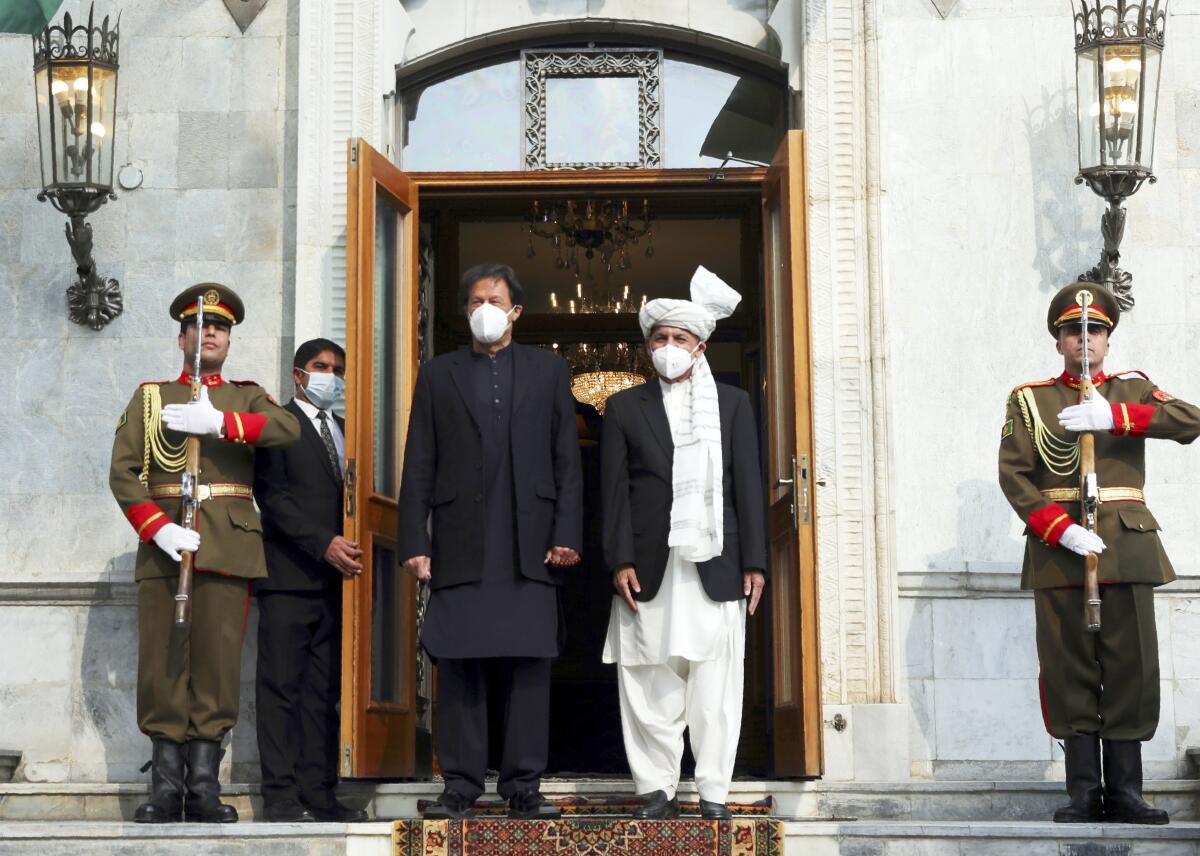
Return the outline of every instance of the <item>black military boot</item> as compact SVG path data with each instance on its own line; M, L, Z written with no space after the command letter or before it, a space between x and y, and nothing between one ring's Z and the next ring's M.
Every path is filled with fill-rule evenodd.
M182 821L184 798L184 746L162 738L155 738L153 742L151 768L151 791L149 799L137 808L133 820L139 823L167 823Z
M1118 823L1163 825L1169 823L1169 817L1164 810L1153 808L1142 799L1143 776L1141 754L1141 742L1104 739L1103 744L1103 755L1105 819L1111 822Z
M1066 766L1066 786L1071 803L1056 809L1053 818L1055 823L1077 823L1098 822L1103 819L1102 804L1101 761L1100 742L1098 734L1085 734L1066 738L1063 742Z
M238 821L238 813L234 807L220 802L220 787L218 779L218 772L222 751L219 741L193 739L187 743L188 759L186 783L187 791L185 819L190 822L213 823L232 823Z

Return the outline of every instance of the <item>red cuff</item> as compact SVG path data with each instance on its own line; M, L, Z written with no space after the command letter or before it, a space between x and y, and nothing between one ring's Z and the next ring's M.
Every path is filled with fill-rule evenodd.
M1028 524L1032 533L1048 545L1053 546L1057 545L1064 531L1075 522L1061 505L1054 503L1034 511L1029 517Z
M170 518L156 503L149 501L130 507L126 513L128 519L140 539L145 542L149 542L158 531L171 522Z
M225 411L224 415L225 423L225 440L231 442L252 444L258 441L266 424L267 418L264 414L229 411Z
M1156 405L1135 403L1119 402L1111 404L1114 426L1111 433L1118 436L1125 436L1138 437L1145 436L1150 422L1156 410Z

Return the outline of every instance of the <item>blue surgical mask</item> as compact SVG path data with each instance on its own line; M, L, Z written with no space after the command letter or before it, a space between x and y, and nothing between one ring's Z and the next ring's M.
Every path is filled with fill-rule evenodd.
M308 384L304 389L306 398L315 406L322 410L328 410L342 400L345 386L344 379L330 372L318 372L312 373L301 369L301 371L308 375Z

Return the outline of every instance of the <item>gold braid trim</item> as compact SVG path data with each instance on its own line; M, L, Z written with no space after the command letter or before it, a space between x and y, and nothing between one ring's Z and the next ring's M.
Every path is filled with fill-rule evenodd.
M139 480L144 484L148 483L151 455L160 468L167 472L181 472L186 466L186 437L178 443L171 443L164 434L161 419L162 406L160 390L158 384L148 384L143 387L143 413L144 421L143 468Z
M1079 450L1078 443L1063 440L1047 428L1041 418L1032 390L1027 387L1019 391L1017 397L1025 425L1042 461L1051 472L1060 476L1068 476L1074 473L1079 465Z

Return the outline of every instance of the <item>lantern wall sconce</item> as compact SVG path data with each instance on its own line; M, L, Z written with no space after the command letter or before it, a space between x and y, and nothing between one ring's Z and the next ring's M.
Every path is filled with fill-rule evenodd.
M1073 0L1078 103L1079 172L1075 183L1086 184L1109 205L1101 221L1104 247L1099 264L1081 278L1107 286L1125 312L1133 307L1132 275L1120 269L1119 245L1123 236L1126 213L1122 203L1144 184L1157 181L1152 171L1162 54L1164 47L1168 0Z
M85 24L73 22L70 13L64 13L62 25L50 25L33 36L34 65L42 189L38 196L67 216L66 237L76 264L77 279L67 290L68 315L72 321L98 331L123 311L123 301L118 281L98 275L92 253L92 228L85 218L115 196L112 189L118 66L118 24L110 26L107 16L96 26L92 9Z

